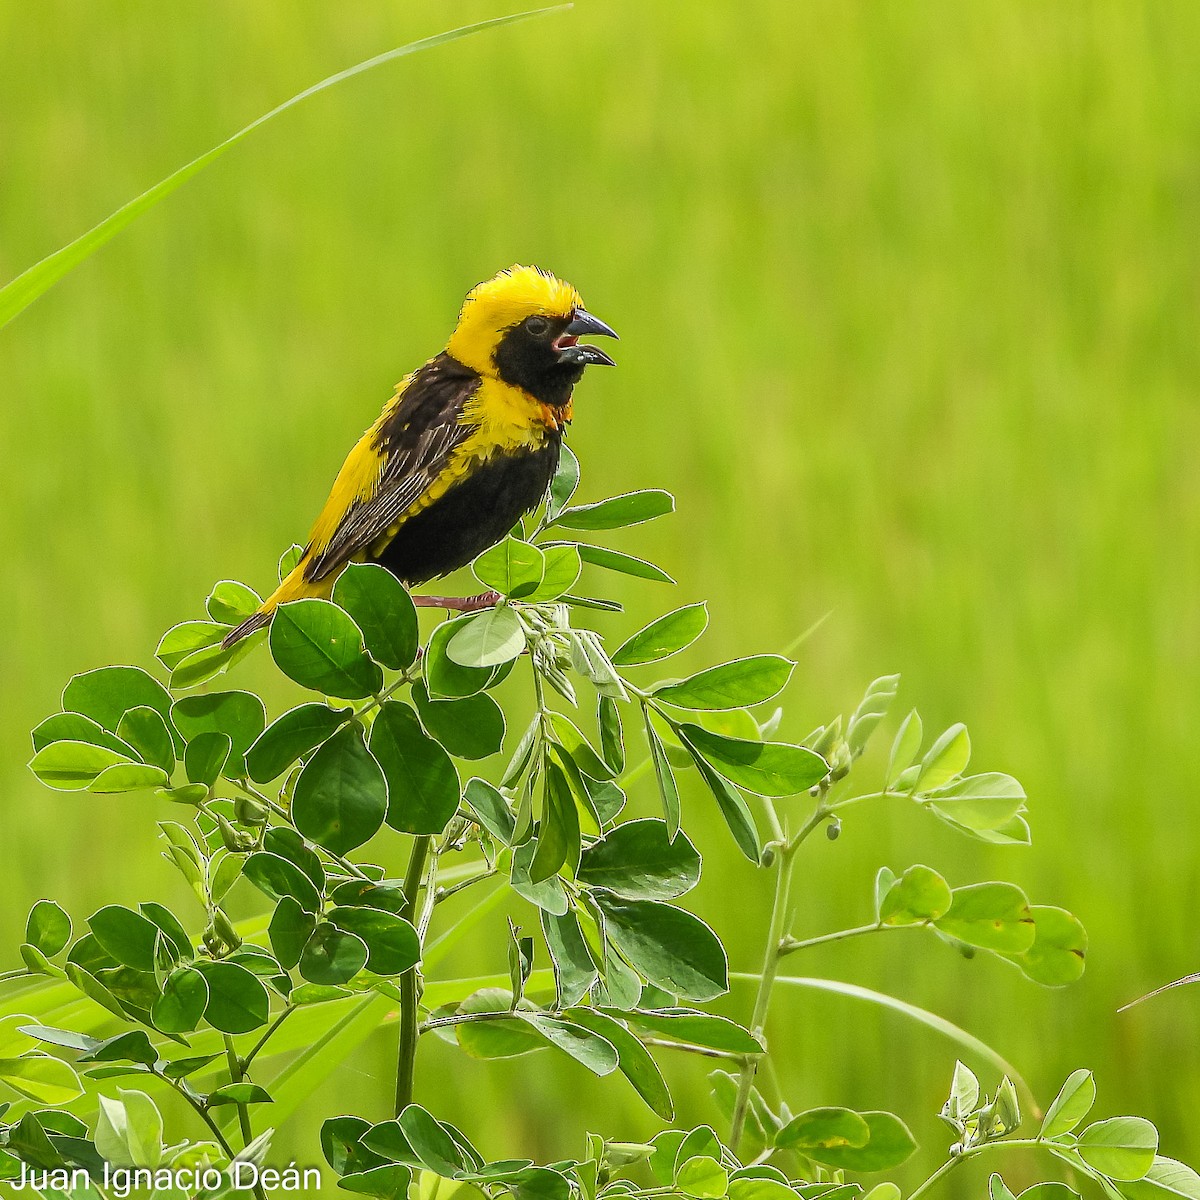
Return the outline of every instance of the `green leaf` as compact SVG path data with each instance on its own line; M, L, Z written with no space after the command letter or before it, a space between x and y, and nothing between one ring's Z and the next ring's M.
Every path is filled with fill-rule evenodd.
M187 690L206 682L227 671L250 652L266 635L265 631L260 631L247 637L230 647L226 647L219 643L197 651L184 657L171 669L170 686L175 691Z
M1130 1200L1200 1200L1200 1176L1191 1167L1170 1158L1156 1155L1152 1167L1141 1180L1126 1183L1120 1189L1120 1194Z
M947 729L936 741L921 761L912 790L916 793L923 793L942 787L964 771L969 763L971 751L969 735L965 725L958 723Z
M447 645L445 654L459 666L470 668L489 668L499 666L518 657L526 647L526 637L520 620L515 610L506 605L492 608L473 615L459 628Z
M510 663L490 668L463 667L447 655L448 645L474 616L466 615L444 622L436 628L430 637L424 658L424 678L429 696L433 699L455 699L474 695L489 688L500 681L512 667Z
M1142 1179L1153 1165L1158 1145L1158 1133L1151 1121L1135 1116L1119 1116L1089 1125L1080 1132L1074 1150L1088 1166L1110 1179L1122 1181L1134 1181Z
M710 1000L728 991L727 962L725 952L718 938L700 918L673 906L650 900L625 901L604 891L594 894L606 918L606 934L624 957L646 980L671 994L698 1000Z
M258 610L262 603L262 599L253 589L241 582L230 580L222 580L215 584L205 604L207 614L215 622L229 626L238 625Z
M460 795L460 785L453 763L443 747L424 733L413 710L400 702L387 701L381 707L371 728L370 749L387 779L388 802L385 820L390 827L404 833L425 834L440 833L457 811Z
M624 494L593 503L564 509L550 524L572 529L595 531L621 528L647 521L674 511L674 498L667 491L648 489Z
M1070 1075L1049 1107L1043 1120L1039 1136L1043 1139L1055 1139L1071 1132L1088 1113L1094 1105L1096 1097L1096 1087L1092 1073L1084 1069L1078 1069Z
M595 964L589 952L576 915L570 910L558 916L543 910L540 914L541 926L553 967L559 1007L569 1007L579 1003L597 980L598 974Z
M335 907L328 915L328 921L345 932L353 934L366 945L368 953L366 968L377 975L388 976L399 975L415 965L421 957L420 941L415 929L409 921L397 915L373 907Z
M953 1121L963 1121L975 1112L979 1101L980 1091L978 1079L974 1073L960 1061L956 1061L950 1093L941 1115Z
M102 907L88 919L88 924L97 941L107 954L120 963L141 971L153 971L155 966L155 946L159 933L158 926L137 912L117 905Z
M0 327L8 323L59 280L127 226L262 125L309 97L376 66L486 30L510 24L560 9L548 8L490 19L418 40L367 60L330 76L298 93L171 174L123 206L85 233L24 271L0 290Z
M545 765L545 781L542 814L537 837L537 847L529 869L531 883L537 884L551 877L565 866L573 877L580 861L581 839L578 811L565 774L557 762L548 759Z
M675 1185L683 1195L702 1200L714 1200L725 1195L728 1185L728 1174L718 1160L705 1156L695 1156L682 1163L676 1171Z
M175 770L176 758L172 734L161 714L146 705L127 710L118 723L117 732L119 738L134 749L136 755L149 765L158 767L168 776Z
M168 778L165 772L160 768L137 763L115 764L105 769L89 784L88 791L99 794L109 794L161 787L167 784Z
M401 1129L410 1146L423 1164L433 1173L446 1178L453 1178L466 1167L460 1149L442 1124L418 1104L410 1104L402 1111L397 1119Z
M569 903L562 881L553 875L546 879L535 882L531 877L532 863L538 847L538 838L531 837L513 848L510 881L515 892L544 911L560 916L568 911Z
M873 1172L893 1169L909 1158L918 1145L904 1122L894 1115L886 1112L865 1112L858 1115L867 1126L868 1137L864 1145L834 1145L804 1148L803 1154L827 1167L858 1172Z
M886 787L892 788L900 775L911 766L919 750L923 735L923 725L919 715L914 708L902 722L892 746L885 775Z
M191 967L180 967L171 972L163 984L162 994L152 1007L151 1018L156 1028L167 1034L186 1034L196 1029L203 1017L208 1003L209 994L207 982L201 972Z
M638 1009L620 1013L621 1018L635 1027L691 1044L739 1055L761 1055L764 1048L750 1032L728 1018L684 1008L651 1009Z
M412 1175L411 1169L400 1164L387 1163L364 1170L343 1175L338 1179L338 1187L348 1192L376 1197L382 1200L403 1200L407 1197Z
M614 776L624 770L626 758L621 718L618 704L612 697L601 695L598 699L598 710L597 721L599 730L602 757L610 773Z
M654 563L604 547L588 544L579 544L578 549L579 557L586 563L614 572L658 582L675 583L674 579Z
M1065 986L1078 980L1084 972L1087 947L1087 935L1081 922L1066 910L1055 907L1034 905L1030 909L1035 925L1034 943L1024 953L1010 956L1028 978L1044 986L1054 987Z
M518 1009L514 1014L517 1018L531 1026L547 1044L564 1053L598 1076L604 1076L613 1072L618 1066L619 1056L615 1046L605 1038L576 1022L551 1016L542 1012Z
M660 661L685 648L697 639L708 626L707 604L701 602L682 607L656 619L626 640L610 658L615 666L630 666Z
M368 841L382 825L388 808L389 788L383 769L366 747L361 726L352 722L330 737L316 752L302 770L295 784L291 812L296 829L307 838L335 854L343 855Z
M666 748L653 725L649 707L643 707L643 714L647 739L664 817L667 839L673 839L679 834L681 821L681 803L678 787Z
M953 898L950 887L939 873L923 865L916 865L907 869L901 877L895 881L881 899L879 906L879 919L886 925L898 926L934 920L946 914L952 906Z
M849 720L846 730L846 741L852 755L856 758L862 754L871 735L890 708L898 689L900 676L894 674L878 678L869 685L863 699Z
M721 813L738 847L749 860L757 865L762 858L762 851L754 819L745 800L733 785L716 772L699 753L688 747L698 771L717 803Z
M616 773L598 753L579 729L564 713L552 712L550 718L554 731L561 745L567 752L578 770L596 780L611 780Z
M53 958L65 948L70 940L72 927L68 914L54 901L43 899L34 904L26 920L25 940L49 958Z
M245 775L244 754L264 730L266 722L265 707L257 695L243 691L227 691L188 696L176 701L171 710L172 721L185 739L190 740L204 733L223 733L231 739L232 750L224 769L232 779Z
M0 1058L0 1080L24 1097L37 1103L55 1106L67 1104L82 1096L84 1090L73 1067L58 1058L38 1053L29 1053L18 1058Z
M795 665L792 661L777 655L757 655L714 666L676 683L661 685L653 693L658 700L679 708L721 710L742 708L764 702L778 694L788 682Z
M342 699L361 699L379 692L383 685L383 672L366 654L362 632L346 612L333 603L321 599L307 598L280 605L271 623L269 641L272 657L281 671L303 687Z
M515 819L503 795L491 784L477 778L471 778L465 787L463 797L484 828L506 845L511 845L515 830Z
M772 797L791 796L807 790L829 774L824 758L805 747L773 742L759 742L720 735L694 724L684 723L676 730L690 749L703 758L716 772L735 784L755 794Z
M362 634L367 651L376 662L395 670L403 670L413 663L417 654L419 633L416 609L406 588L389 570L375 563L350 563L338 576L332 592L333 602L349 613Z
M1022 954L1031 947L1035 936L1035 922L1022 889L1008 883L994 882L969 885L953 890L951 908L933 923L937 929L970 945L1004 954Z
M1026 797L1023 787L1016 779L1006 774L992 772L960 778L935 790L924 790L923 794L930 808L971 830L986 830L1002 828L1023 809Z
M139 755L137 750L114 733L106 730L90 718L78 713L60 712L45 719L33 730L31 736L35 752L58 741L74 741L105 747L130 760L137 760Z
M423 681L419 680L412 685L411 696L421 722L427 732L455 756L475 760L488 757L500 750L505 732L503 711L493 698L485 693L456 700L431 700Z
M317 985L336 985L348 982L366 965L369 956L367 947L361 938L325 921L318 923L303 950L299 964L299 972L304 979Z
M549 521L567 505L577 489L580 477L580 469L578 459L566 444L561 444L559 452L559 457L555 473L552 479L546 505L546 517Z
M224 1105L241 1105L273 1102L270 1094L262 1087L252 1083L243 1082L223 1085L209 1094L207 1101L209 1108Z
M681 831L671 842L665 822L654 819L640 819L622 823L584 851L578 873L578 881L589 886L604 888L627 899L667 900L677 898L696 886L700 877L701 857L689 840Z
M989 1200L1017 1200L998 1173L993 1173L989 1180Z
M849 1109L836 1107L822 1107L803 1112L791 1119L776 1135L775 1144L779 1149L794 1150L821 1161L819 1154L830 1149L861 1148L867 1145L871 1138L871 1129L864 1117Z
M168 630L161 639L155 651L155 656L167 670L171 671L195 652L217 646L228 632L228 625L206 621L195 620L181 623Z
M169 723L171 696L161 684L141 668L129 666L109 666L95 669L75 676L67 683L62 696L63 711L83 713L106 729L115 732L122 716L132 708L149 707L155 710Z
M278 900L290 895L305 911L315 913L321 909L321 897L317 887L307 873L301 867L278 854L265 851L252 853L246 860L243 869L243 874L248 881L269 897Z
M292 895L284 895L279 899L268 928L268 934L272 949L281 966L286 970L291 970L299 963L302 952L316 926L316 917L312 911L307 911Z
M483 585L513 599L523 599L535 593L542 583L545 571L545 560L542 552L538 547L514 537L509 536L477 557L472 564L472 571ZM451 656L460 662L464 661L452 652ZM476 665L467 661L464 665Z
M547 1042L534 1028L515 1018L499 1019L459 1023L454 1028L455 1037L462 1050L472 1057L484 1060L515 1057L546 1048ZM495 987L477 991L469 996L458 1006L457 1015L478 1014L510 1013L512 1009L512 993Z
M59 791L77 791L85 789L108 768L120 764L133 765L130 759L123 754L108 748L78 741L56 741L37 751L29 765L35 776L46 785Z
M248 776L257 783L266 783L275 779L296 761L328 739L353 714L350 708L335 709L321 702L308 702L300 705L281 715L262 732L244 754Z
M213 731L199 733L187 743L184 754L185 773L190 783L203 786L205 792L214 785L225 769L233 750L232 740L228 734Z
M580 549L571 543L543 546L544 568L542 580L536 590L521 598L527 603L543 603L556 600L571 590L581 574Z
M243 966L228 961L210 962L198 960L194 968L204 976L209 992L204 1017L216 1030L231 1034L248 1033L265 1025L269 1019L269 998L266 988L258 978Z

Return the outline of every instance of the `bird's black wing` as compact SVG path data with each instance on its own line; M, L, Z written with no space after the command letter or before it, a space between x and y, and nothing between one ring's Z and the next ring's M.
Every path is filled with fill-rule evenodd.
M443 353L415 372L401 393L399 402L374 430L374 437L367 450L382 462L378 481L371 493L351 502L326 544L314 550L305 565L304 577L312 581L321 580L363 552L377 554L395 534L409 511L448 470L454 450L470 437L475 428L460 422L467 402L480 384L480 376Z

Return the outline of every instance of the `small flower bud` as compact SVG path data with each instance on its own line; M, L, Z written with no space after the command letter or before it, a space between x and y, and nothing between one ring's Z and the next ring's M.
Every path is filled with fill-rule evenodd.
M826 826L826 836L831 841L836 841L840 835L841 831L841 822L839 818L833 817Z

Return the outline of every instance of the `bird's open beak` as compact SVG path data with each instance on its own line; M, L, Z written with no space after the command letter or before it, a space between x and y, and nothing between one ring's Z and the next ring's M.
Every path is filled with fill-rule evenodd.
M615 365L614 361L604 352L595 346L577 344L580 336L605 336L620 340L615 331L605 323L582 308L576 308L563 334L554 344L560 353L560 359L584 365Z

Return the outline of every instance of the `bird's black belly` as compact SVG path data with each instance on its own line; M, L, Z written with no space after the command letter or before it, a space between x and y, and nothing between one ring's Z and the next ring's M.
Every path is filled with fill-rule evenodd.
M441 498L405 522L390 543L379 554L376 560L407 584L419 583L450 572L472 561L478 554L500 541L524 514L541 502L558 465L560 438L552 435L542 449L495 457L450 488Z

